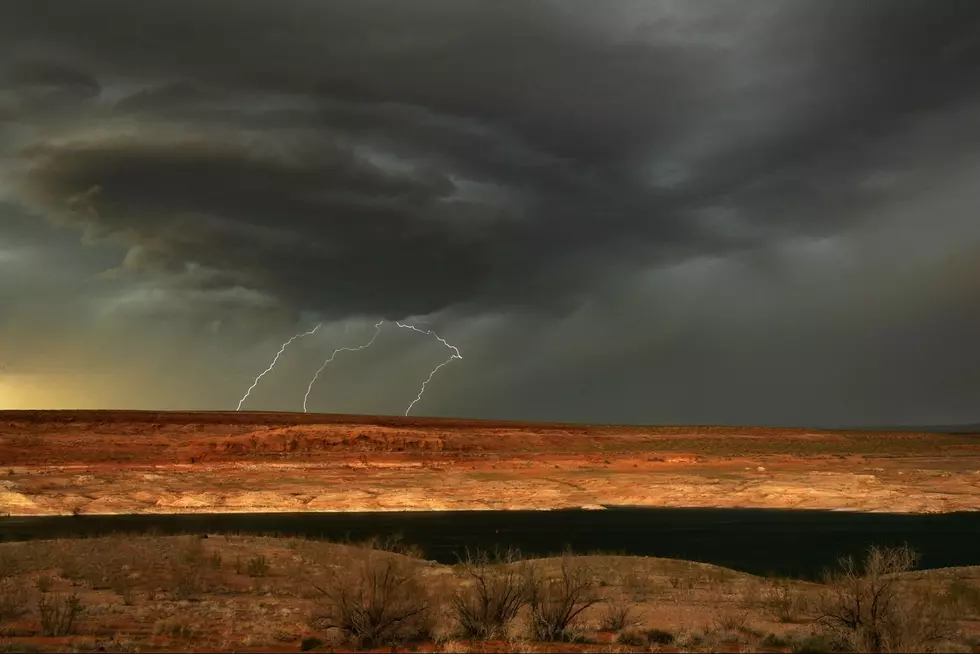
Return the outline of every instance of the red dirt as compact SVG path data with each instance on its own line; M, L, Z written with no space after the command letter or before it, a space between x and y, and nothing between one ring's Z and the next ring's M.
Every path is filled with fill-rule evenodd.
M0 463L0 514L47 515L72 513L181 513L192 512L543 509L607 505L818 508L905 512L936 512L980 509L980 436L711 426L663 427L594 426L443 419L238 412L0 411Z

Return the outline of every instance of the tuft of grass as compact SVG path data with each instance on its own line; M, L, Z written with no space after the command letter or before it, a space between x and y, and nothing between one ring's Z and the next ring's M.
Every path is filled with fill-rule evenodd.
M259 555L248 560L246 567L247 574L252 577L263 577L270 571L270 566L265 556L263 555Z
M36 582L35 587L38 591L42 593L46 593L50 591L52 587L53 583L52 578L48 575L41 575Z
M846 652L849 648L839 640L823 634L814 634L807 637L793 645L792 652L795 654L819 654L841 652Z
M946 595L948 602L956 608L967 614L976 615L980 615L980 588L963 579L958 578L949 582L946 591Z
M715 623L718 629L725 631L740 632L744 632L747 627L748 615L746 612L728 611L715 619Z
M791 646L791 641L783 637L777 635L773 633L769 633L759 642L759 646L764 647L783 648Z
M645 647L648 643L646 635L639 631L634 629L631 629L620 632L615 639L617 643L634 647Z
M655 628L643 631L632 629L621 632L616 639L617 643L634 647L645 647L651 645L670 645L674 643L675 639L673 634L664 630Z
M600 629L604 631L622 631L630 627L635 626L636 620L632 614L632 609L630 605L623 600L619 600L607 604L600 618Z
M648 642L651 644L665 645L669 645L673 643L675 639L674 635L672 633L659 629L654 628L649 630L645 634Z
M0 578L0 624L8 621L15 620L28 612L29 598L29 594L27 586L21 581L10 578Z
M154 633L157 635L165 635L174 638L180 638L187 639L191 638L195 635L195 631L188 621L178 618L171 618L173 619L164 620L157 622L154 626Z
M175 595L178 600L190 600L197 596L201 591L201 580L196 571L187 566L180 566L173 569L171 573L172 587Z
M782 623L790 623L798 621L800 617L808 612L809 604L806 595L791 587L787 583L776 582L768 585L762 593L762 603L767 613L775 620Z

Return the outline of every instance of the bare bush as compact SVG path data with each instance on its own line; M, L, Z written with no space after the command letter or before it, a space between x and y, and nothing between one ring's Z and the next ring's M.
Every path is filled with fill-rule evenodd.
M246 568L247 574L252 577L263 577L269 572L270 566L265 556L263 555L259 555L248 560Z
M561 557L557 576L545 578L534 578L530 603L531 613L531 627L536 640L550 641L567 640L571 635L571 627L579 616L586 610L600 601L590 574L590 570L569 555Z
M515 618L520 609L531 600L531 578L529 566L520 560L520 552L512 549L504 553L497 550L492 556L484 550L478 550L473 556L467 549L466 558L459 563L460 571L469 584L452 595L452 606L462 637L488 639L500 637L507 623Z
M731 632L743 632L747 629L748 621L748 613L744 611L735 611L729 610L723 612L715 618L714 623L717 630Z
M807 613L809 608L808 599L806 595L786 584L776 583L765 586L761 599L765 610L772 618L782 623L794 622Z
M649 644L646 635L639 631L634 629L629 629L619 633L616 637L615 642L619 644L634 647L645 647Z
M393 553L420 559L423 558L424 552L419 546L413 544L407 543L401 533L394 533L383 537L377 536L373 536L358 544L361 547L371 550L375 550Z
M204 565L206 554L201 538L194 536L180 536L175 541L175 550L176 557L180 563L183 563L196 568Z
M840 559L838 571L829 574L826 581L829 587L822 599L820 621L832 636L843 642L851 650L857 652L903 652L928 651L942 641L952 636L951 623L943 605L926 594L914 592L903 592L897 576L915 568L919 557L910 547L882 548L872 545L861 567L850 557Z
M411 568L405 562L390 555L372 554L344 574L337 574L326 587L314 586L325 599L325 613L314 617L312 624L321 630L338 629L349 642L360 647L376 647L381 645L408 642L426 637L431 629L429 604L424 589L419 585Z
M955 579L948 583L946 591L947 600L950 605L962 614L975 616L980 615L980 588L971 584L967 581L963 579Z
M600 618L600 628L604 631L621 631L635 625L637 621L632 614L632 607L627 601L622 599L607 603L605 609Z
M153 631L155 635L165 635L174 638L189 639L195 635L195 630L187 620L179 617L175 617L158 621L154 625Z
M171 584L175 597L179 600L188 600L193 599L199 595L203 587L202 579L198 571L187 565L179 565L170 570Z
M64 597L43 592L39 597L37 605L39 618L43 635L48 636L66 636L72 634L77 620L83 609L81 602L76 594Z
M0 581L0 624L11 620L15 620L25 614L28 610L29 598L29 592L27 586L19 580L11 578L2 578Z

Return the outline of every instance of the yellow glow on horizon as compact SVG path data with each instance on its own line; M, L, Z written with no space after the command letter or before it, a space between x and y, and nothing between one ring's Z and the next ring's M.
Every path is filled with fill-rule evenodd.
M63 409L72 409L99 408L91 394L92 381L66 375L47 374L11 373L4 374L0 373L0 410Z
M0 409L27 409L36 408L28 405L33 403L28 400L29 395L33 395L33 393L25 392L24 382L18 383L18 379L24 375L17 375L5 374L0 377Z

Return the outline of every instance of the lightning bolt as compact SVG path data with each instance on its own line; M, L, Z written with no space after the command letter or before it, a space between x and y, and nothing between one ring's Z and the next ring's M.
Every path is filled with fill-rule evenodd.
M338 353L346 351L359 351L367 348L371 346L379 335L381 327L385 320L382 320L375 324L375 332L371 339L365 344L355 347L343 347L335 349L332 353L323 363L310 381L306 394L303 401L303 412L307 413L307 402L311 391L314 384L317 380L319 375L324 369L334 358Z
M437 366L431 371L428 377L423 383L417 396L409 405L405 412L406 417L408 415L415 404L420 401L428 384L440 369L451 362L455 359L463 359L456 347L450 344L444 339L431 330L423 330L413 325L405 324L395 321L397 326L404 329L409 329L426 335L430 335L434 337L454 353L448 359Z
M271 363L266 369L255 378L252 384L241 399L236 410L240 411L243 404L249 396L251 392L257 385L261 378L271 371L286 348L296 339L314 334L320 327L322 323L316 325L312 330L294 335L285 342L284 342Z

